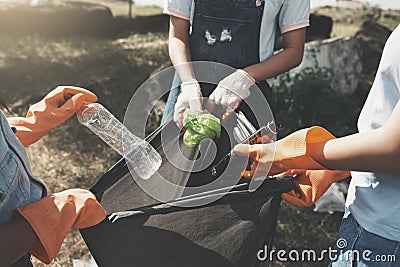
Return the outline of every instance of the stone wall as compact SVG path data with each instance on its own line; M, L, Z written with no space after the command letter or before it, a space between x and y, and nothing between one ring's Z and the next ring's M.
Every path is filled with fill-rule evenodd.
M293 74L300 71L305 68L310 67L316 68L321 67L329 68L333 72L332 88L336 88L340 92L356 94L362 103L368 93L376 72L384 45L391 32L388 28L371 21L365 21L358 32L353 36L341 38L333 38L322 40L313 41L306 43L303 61L300 66L290 71Z
M357 39L354 37L346 37L344 38L333 38L320 41L314 41L306 43L304 57L300 66L290 71L290 73L296 73L307 67L322 68L322 67L330 69L333 75L332 80L332 88L337 88L338 91L343 92L352 93L357 89L362 70L362 66L359 45Z

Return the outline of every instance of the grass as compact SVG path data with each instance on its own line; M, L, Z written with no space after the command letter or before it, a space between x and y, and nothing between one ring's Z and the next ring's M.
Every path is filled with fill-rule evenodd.
M56 38L46 38L35 35L29 36L0 36L0 78L3 82L3 86L0 91L5 97L7 102L16 107L24 103L31 103L38 100L46 93L58 85L73 84L83 86L92 86L94 91L114 108L113 103L118 102L118 98L110 100L104 96L117 92L122 95L131 95L148 76L150 72L168 60L166 40L166 34L159 34L134 35L127 37L114 40L85 37ZM145 44L156 42L156 46L145 46ZM125 107L127 103L118 103L118 107Z
M148 77L152 72L168 60L166 40L168 36L164 33L150 34L141 35L135 34L117 39L103 39L87 37L50 38L37 35L24 36L12 35L0 35L0 78L2 82L0 93L16 115L25 115L30 104L36 102L58 85L75 85L89 88L97 94L100 100L117 118L122 119L130 98L134 92ZM110 167L118 160L119 156L95 136L79 124L75 118L72 118L52 131L40 141L27 149L31 161L33 173L45 181L51 193L71 188L79 187L88 188ZM77 231L71 231L64 243L59 255L50 266L72 266L72 259L78 259L89 255L82 239ZM34 259L35 266L45 266L37 260Z
M400 23L400 12L395 12L396 15L392 17L379 16L378 14L379 10L374 7L364 6L363 8L355 9L346 8L342 8L338 9L334 7L322 7L315 10L314 13L316 14L328 16L332 18L334 22L331 37L340 37L354 35L358 30L367 16L373 16L375 21L382 25L387 27L392 30Z
M36 102L57 85L75 85L89 88L97 94L101 103L105 105L117 118L122 119L131 95L153 71L168 61L167 42L167 33L150 33L146 34L133 34L115 39L106 39L87 37L50 38L32 34L27 36L9 35L0 35L0 79L2 83L0 94L19 116L25 114L29 105ZM69 188L78 187L89 188L100 175L116 162L119 156L85 128L79 125L75 118L72 118L52 131L40 141L27 149L32 165L33 173L47 183L51 192L55 192ZM341 213L331 215L314 213L311 208L305 209L297 208L284 203L280 211L275 243L276 249L309 249L314 248L320 250L333 247L340 223ZM369 10L353 10L329 8L320 8L316 13L332 16L335 22L332 36L342 36L355 34ZM49 266L72 266L72 259L88 257L88 251L82 239L77 231L71 231L64 243L59 255ZM128 10L127 3L116 1L105 1L87 0L87 1L109 5L114 15L126 15ZM154 7L134 7L134 15L145 15L160 14L162 9ZM380 18L378 21L392 29L400 20L398 16L394 18ZM271 266L311 266L311 263L275 263ZM45 266L45 265L34 259L34 266ZM327 265L327 261L312 266Z
M101 1L93 0L85 0L84 2L99 4L107 6L111 9L113 15L116 16L128 16L129 6L128 1L108 0L109 1L99 0ZM157 6L143 6L133 5L132 12L132 16L142 16L157 15L162 13L162 8L161 8Z

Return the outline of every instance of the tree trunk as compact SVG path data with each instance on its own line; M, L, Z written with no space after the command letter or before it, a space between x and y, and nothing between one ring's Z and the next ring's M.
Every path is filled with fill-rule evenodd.
M128 15L130 21L132 18L132 9L134 2L133 0L129 0L129 14Z

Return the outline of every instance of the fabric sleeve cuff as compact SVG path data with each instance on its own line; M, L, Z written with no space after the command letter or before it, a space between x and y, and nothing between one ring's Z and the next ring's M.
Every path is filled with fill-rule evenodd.
M190 20L190 16L189 14L166 7L165 9L164 7L163 13L170 16L174 16L182 19L190 21L188 20Z
M55 257L59 249L54 252L51 245L49 243L54 242L56 234L52 229L48 228L46 223L41 220L45 221L46 217L39 218L37 214L37 209L31 209L32 206L40 205L39 201L37 202L20 207L16 210L29 224L32 228L36 234L39 240L29 252L41 261L49 265ZM52 196L48 196L40 201L48 201ZM51 241L49 242L49 238Z
M302 28L308 27L310 24L309 20L305 20L307 21L296 22L298 23L291 24L284 26L281 28L281 32L282 34L290 31L296 30Z

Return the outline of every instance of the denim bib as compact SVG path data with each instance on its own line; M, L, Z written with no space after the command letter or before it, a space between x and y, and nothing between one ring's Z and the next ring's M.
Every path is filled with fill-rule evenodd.
M47 194L46 188L42 181L32 175L27 155L23 146L15 136L6 118L2 112L0 112L0 195L0 224L3 224L7 222L11 219L13 210L19 207L39 200Z
M264 0L194 0L195 5L193 19L192 30L189 37L191 56L192 61L208 61L221 63L236 68L243 68L260 62L260 30L265 4ZM262 81L257 84L266 99L256 99L258 97L250 95L245 102L250 103L257 103L252 105L253 109L243 101L237 110L243 112L251 123L257 128L263 124L268 120L266 115L265 121L256 118L253 111L257 105L265 105L265 100L269 102L271 107L272 94L272 90L266 81ZM175 75L172 87L166 105L162 121L162 124L172 117L175 104L180 93L179 78ZM214 90L216 86L211 84L203 83L201 86L203 96L208 97Z
M264 1L248 0L221 0L217 1L213 0L195 0L195 8L193 22L192 32L190 36L190 48L193 61L211 61L225 64L235 68L243 68L254 64L259 63L259 48L260 30L264 7Z

